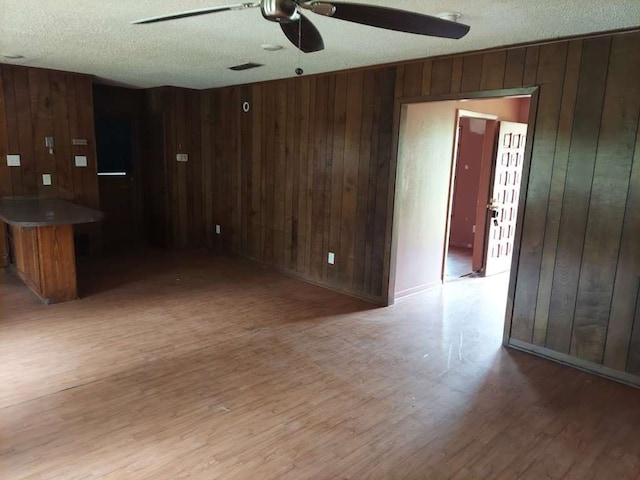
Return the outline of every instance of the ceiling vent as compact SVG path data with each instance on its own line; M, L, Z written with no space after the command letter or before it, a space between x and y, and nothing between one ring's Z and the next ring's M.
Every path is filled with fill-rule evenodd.
M247 63L230 67L228 68L231 70L238 71L242 71L257 68L263 66L263 64L253 63L254 62L251 62Z

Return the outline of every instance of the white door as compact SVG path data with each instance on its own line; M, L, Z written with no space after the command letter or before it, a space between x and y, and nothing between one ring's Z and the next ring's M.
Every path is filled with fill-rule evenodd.
M515 236L515 231L527 129L528 124L500 121L493 185L490 191L490 198L487 205L488 221L484 274L491 275L510 270Z

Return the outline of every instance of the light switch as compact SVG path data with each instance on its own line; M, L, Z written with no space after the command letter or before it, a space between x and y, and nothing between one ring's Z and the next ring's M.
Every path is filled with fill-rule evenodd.
M221 235L221 226L218 224L216 224L215 227L215 233L219 235L220 233Z
M51 174L42 174L42 181L44 186L48 186L52 185L52 183Z
M74 157L75 161L75 166L78 167L87 167L87 157L85 156L76 156Z
M21 165L20 159L20 155L8 154L7 157L7 166L12 167L17 167Z
M335 253L333 252L328 252L328 264L332 264L331 265L335 264Z
M177 154L176 157L177 161L180 162L187 162L188 160L188 154Z

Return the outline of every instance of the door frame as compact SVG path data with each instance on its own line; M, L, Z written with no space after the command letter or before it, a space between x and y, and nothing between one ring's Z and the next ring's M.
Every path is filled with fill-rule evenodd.
M385 305L393 305L395 300L396 267L397 257L397 231L393 227L396 215L395 207L398 157L401 113L404 106L412 104L448 101L490 99L526 95L531 96L528 122L530 134L527 135L521 184L520 189L521 194L518 210L513 254L511 266L504 326L503 345L507 342L510 334L515 292L522 239L523 218L527 197L532 154L533 141L535 136L539 91L539 86L513 88L450 94L435 94L412 97L396 98L394 103L392 145L387 211L391 213L387 217L384 266L385 270L383 277L385 284L383 290Z
M455 126L455 133L450 173L449 188L449 196L447 209L444 245L444 252L441 273L441 278L444 284L446 276L446 262L448 253L451 230L451 216L453 212L453 203L456 185L456 175L460 142L460 118L475 118L485 120L499 121L498 115L472 111L460 108L456 109ZM485 239L483 237L482 241L484 246Z

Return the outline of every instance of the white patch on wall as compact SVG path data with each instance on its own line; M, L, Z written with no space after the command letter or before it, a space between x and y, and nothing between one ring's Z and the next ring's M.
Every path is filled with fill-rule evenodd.
M471 132L477 134L483 134L485 133L486 125L486 120L477 118L470 118L469 125L471 126L469 127Z
M9 154L6 156L7 160L7 166L12 167L19 167L21 164L20 159L20 155Z

